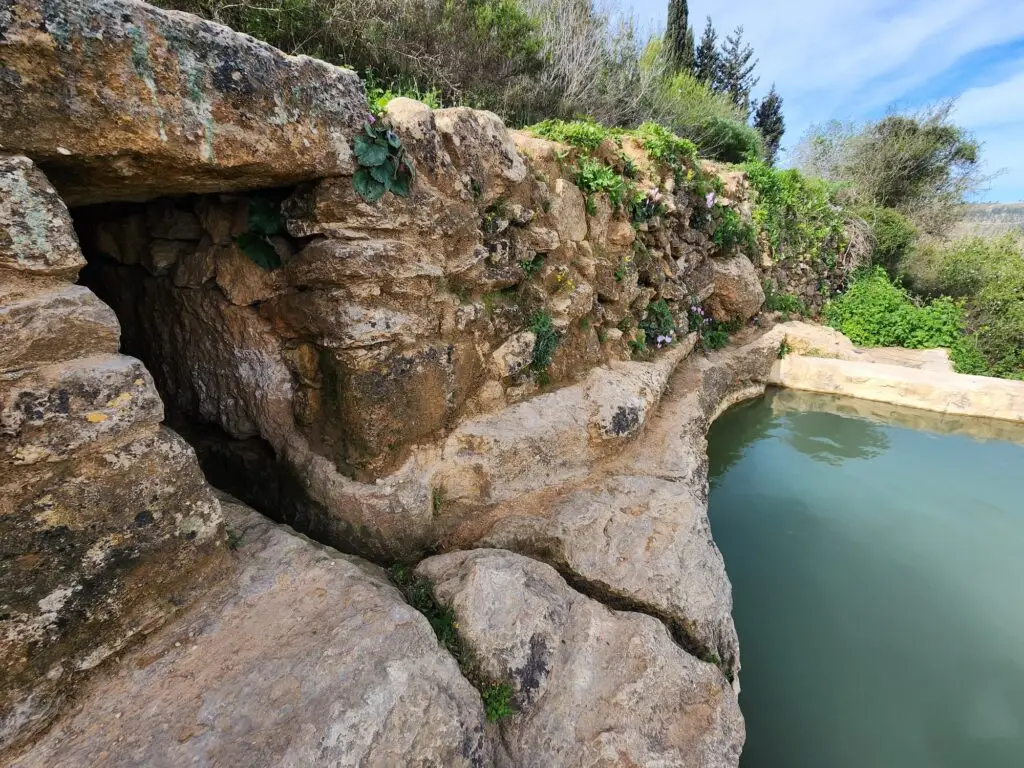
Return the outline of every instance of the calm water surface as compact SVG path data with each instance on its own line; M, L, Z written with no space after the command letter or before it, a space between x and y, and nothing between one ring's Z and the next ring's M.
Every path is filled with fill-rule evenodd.
M740 768L1024 768L1024 446L1024 430L996 423L1001 439L983 440L963 434L964 429L984 430L985 424L932 419L917 412L893 412L888 424L848 415L857 402L780 392L730 410L714 424L709 436L711 465L710 519L733 585L736 621L742 648L741 703L749 732ZM959 431L946 435L892 424L897 422Z

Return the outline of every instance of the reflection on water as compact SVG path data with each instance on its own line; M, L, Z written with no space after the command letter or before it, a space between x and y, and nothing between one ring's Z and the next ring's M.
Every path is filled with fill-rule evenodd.
M932 432L880 424L880 411L850 419L851 401L782 393L730 410L715 423L708 438L712 476L710 519L734 587L735 614L743 655L741 703L749 726L742 768L1024 767L1024 455L1023 445L956 434L937 435L949 422L913 411L894 418ZM1009 425L967 424L978 436L1024 437Z

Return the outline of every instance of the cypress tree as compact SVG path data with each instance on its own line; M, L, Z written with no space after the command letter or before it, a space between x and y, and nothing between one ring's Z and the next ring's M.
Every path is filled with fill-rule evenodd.
M774 165L785 128L782 112L783 101L777 92L773 83L767 96L757 104L753 125L760 132L764 141L767 163Z
M669 64L674 72L689 71L693 66L693 34L688 22L688 5L687 0L669 0L666 36L666 51Z

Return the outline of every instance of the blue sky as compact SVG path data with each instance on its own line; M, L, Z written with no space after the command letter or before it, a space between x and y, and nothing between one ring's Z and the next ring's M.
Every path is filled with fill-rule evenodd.
M878 117L892 106L912 108L943 98L959 97L956 121L973 132L982 143L987 172L999 174L979 199L1008 202L1024 201L1024 0L741 0L689 0L692 23L699 33L709 13L721 36L740 23L759 57L760 91L765 91L774 81L783 98L787 130L783 146L793 146L810 125L831 119L862 120ZM623 0L642 20L663 24L668 0Z

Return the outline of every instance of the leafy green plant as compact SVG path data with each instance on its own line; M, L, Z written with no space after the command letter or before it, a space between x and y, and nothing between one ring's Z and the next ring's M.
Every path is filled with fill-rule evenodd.
M680 137L667 128L657 123L651 122L645 122L635 129L632 133L638 140L651 160L671 170L676 171L696 167L698 163L697 148L693 142Z
M702 341L706 349L713 350L721 349L728 345L729 337L729 333L724 327L713 327L712 329L705 332L702 337Z
M839 330L856 344L867 346L898 346L912 348L953 347L961 337L964 327L963 303L942 297L922 306L915 303L904 288L891 282L883 268L875 267L857 276L845 294L827 303L823 310L823 315L829 325Z
M628 340L628 344L632 358L639 358L644 356L647 351L647 347L645 338L632 337Z
M761 161L753 160L745 163L744 168L757 198L753 213L754 222L767 236L775 261L805 258L823 263L835 263L836 257L846 246L845 217L841 208L835 201L835 188L820 180L807 178L795 170L778 170Z
M545 311L541 311L534 314L530 321L529 330L534 333L536 340L533 348L531 366L536 373L543 373L550 365L553 353L560 341L560 336L554 328L550 314Z
M280 257L270 241L269 237L282 235L285 231L284 219L277 201L258 195L249 198L247 216L247 231L235 237L235 242L245 255L264 270L272 270L281 266Z
M604 139L614 136L611 130L591 120L581 120L567 121L556 119L548 119L529 127L525 129L537 136L573 146L591 153L596 150Z
M644 317L638 322L638 327L644 331L646 344L660 348L674 341L677 332L676 323L671 311L663 298L648 304Z
M606 193L613 208L621 206L631 188L631 184L611 167L606 164L589 157L583 157L580 162L576 178L576 185L587 194Z
M517 713L512 704L513 689L511 685L506 682L488 684L481 692L483 702L487 720L492 722L496 722L511 716Z
M520 265L522 268L528 279L536 275L541 269L545 262L545 256L542 254L535 254L532 258L520 260Z
M715 203L713 210L713 215L715 223L712 239L717 248L723 252L728 252L737 247L742 247L754 254L757 250L756 235L752 226L742 220L740 216L734 209Z
M356 136L353 143L355 156L359 166L353 177L353 184L356 191L366 202L376 202L388 191L403 197L408 197L415 177L414 166L397 134L383 122L372 118L364 123L363 133Z
M792 350L791 346L789 345L788 340L784 339L781 343L777 352L777 359L784 359Z
M802 299L792 294L776 291L773 281L768 280L763 283L765 298L764 306L767 310L804 316L808 316L808 309Z
M917 229L903 214L893 208L873 207L858 209L859 214L871 228L873 244L872 253L872 263L884 267L892 280L898 276L901 263L910 255L918 235Z

